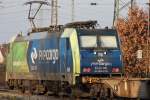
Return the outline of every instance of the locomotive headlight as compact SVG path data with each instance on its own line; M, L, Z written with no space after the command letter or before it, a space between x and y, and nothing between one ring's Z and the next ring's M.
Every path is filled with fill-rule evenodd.
M96 55L97 53L95 50L94 54Z
M104 52L105 56L107 53L108 52Z

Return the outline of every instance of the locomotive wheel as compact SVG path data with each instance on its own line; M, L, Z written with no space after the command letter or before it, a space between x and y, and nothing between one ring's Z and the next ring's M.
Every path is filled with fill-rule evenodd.
M29 90L30 94L34 95L32 94L34 94L36 89L34 87L30 87Z
M39 92L40 95L43 95L47 93L48 92L47 88L43 85L41 85L41 89L42 88Z
M14 86L9 86L10 91L11 90L14 90Z
M107 99L111 100L112 99L113 100L113 95L112 90L105 85L103 84L96 84L98 85L95 84L91 86L91 89L90 94L92 98L97 98L97 100L107 100Z
M36 81L30 81L29 84L28 89L29 93L33 95L37 93L35 92L36 90Z
M96 85L91 85L90 89L91 87L90 92L90 97L92 98L96 98L98 93L99 93L99 89L101 89Z
M21 93L25 93L26 90L24 86L20 87L20 89Z
M110 88L108 88L104 85L102 85L102 87L99 93L98 92L98 97L99 99L108 100L113 100L113 94Z
M54 82L55 81L51 82L51 86L49 87L49 91L52 92L53 95L58 96L60 91L61 91L60 85L59 82L56 81Z
M69 96L72 92L72 89L70 85L69 84L69 83L64 82L62 86L62 91L68 94Z
M100 89L98 93L97 92L97 96L99 99L103 99L106 100L107 99L107 95L106 88L105 89L104 84L101 84L100 87Z
M25 93L26 89L24 83L24 81L22 80L18 80L17 82L17 86L19 90L21 93Z
M13 80L9 80L7 83L9 89L12 90L14 89L14 84Z
M67 82L62 82L61 85L61 92L62 92L61 96L67 96L71 98L75 98L75 93L76 95L75 91L75 87L73 87Z
M33 94L43 95L47 93L47 89L46 86L45 86L42 84L37 83L35 86L30 89L30 92Z

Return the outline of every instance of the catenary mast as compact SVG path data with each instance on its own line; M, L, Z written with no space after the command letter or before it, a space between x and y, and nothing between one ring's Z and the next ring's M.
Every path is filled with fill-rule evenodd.
M57 25L58 23L58 0L51 0L51 25Z
M134 5L135 0L114 0L114 13L113 22L113 26L115 26L115 22L118 17L120 16L120 12L128 6L130 5L132 9L133 3Z

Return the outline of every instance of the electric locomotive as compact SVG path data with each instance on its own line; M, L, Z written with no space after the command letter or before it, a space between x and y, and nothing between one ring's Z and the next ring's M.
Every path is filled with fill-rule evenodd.
M6 80L8 84L9 88L13 89L16 88L20 89L24 92L28 89L33 93L45 93L48 91L53 91L56 93L63 90L67 91L71 91L72 86L82 85L83 87L87 87L89 91L91 89L84 83L93 77L96 78L105 77L109 77L112 75L119 75L123 74L123 68L121 52L120 48L120 44L117 32L115 29L94 29L96 21L89 21L87 22L78 22L65 25L62 29L58 31L50 30L50 29L40 32L39 29L37 33L35 29L30 35L24 36L18 35L14 42L10 43L9 52L7 58L7 63Z

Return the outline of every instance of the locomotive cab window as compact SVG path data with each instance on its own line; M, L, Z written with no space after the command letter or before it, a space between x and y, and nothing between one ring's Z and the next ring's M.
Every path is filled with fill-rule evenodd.
M82 48L96 48L97 46L97 36L80 36L80 44Z
M99 36L100 47L105 48L117 48L117 41L116 36Z

